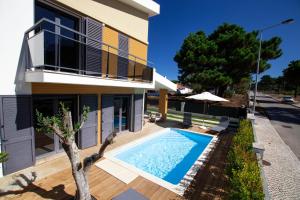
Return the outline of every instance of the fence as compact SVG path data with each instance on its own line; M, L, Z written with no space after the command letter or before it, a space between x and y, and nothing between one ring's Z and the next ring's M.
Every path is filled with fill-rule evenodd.
M171 110L185 112L189 112L202 114L216 116L227 116L233 118L246 118L247 114L247 110L246 108L238 107L228 107L217 105L211 104L207 104L207 108L205 114L204 111L204 103L200 101L198 101L184 100L186 101L169 99L168 102L168 109ZM147 102L147 104L151 106L157 106L158 104L158 99L153 98L149 99L148 97Z

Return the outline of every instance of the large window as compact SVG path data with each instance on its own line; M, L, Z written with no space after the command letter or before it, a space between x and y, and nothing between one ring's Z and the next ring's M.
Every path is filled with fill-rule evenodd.
M49 23L43 23L40 28L48 30L49 31L45 31L45 65L56 66L60 66L62 71L67 71L71 72L79 69L80 58L79 54L80 48L78 41L78 36L77 34ZM67 27L73 30L79 31L79 18L78 18L60 10L50 6L37 1L35 5L35 23L43 18L46 18L57 23ZM63 68L68 68L68 70Z

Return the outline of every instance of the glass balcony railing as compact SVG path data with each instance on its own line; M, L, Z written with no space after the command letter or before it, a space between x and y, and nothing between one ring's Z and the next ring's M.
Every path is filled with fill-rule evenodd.
M153 69L147 61L116 48L96 40L69 28L55 23L47 19L42 19L25 33L28 41L29 51L29 61L27 65L31 70L47 70L70 73L74 73L82 75L98 77L131 81L148 82L153 82Z

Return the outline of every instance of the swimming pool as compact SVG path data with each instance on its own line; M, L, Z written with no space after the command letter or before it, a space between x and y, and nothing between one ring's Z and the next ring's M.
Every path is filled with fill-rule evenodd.
M175 185L179 183L187 172L195 162L199 156L203 151L212 139L213 137L211 136L199 134L183 130L175 129L169 129L161 134L151 139L119 153L114 157L116 158L146 172L151 174L168 182Z

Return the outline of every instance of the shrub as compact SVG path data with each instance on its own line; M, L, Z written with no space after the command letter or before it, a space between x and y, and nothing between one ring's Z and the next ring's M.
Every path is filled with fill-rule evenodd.
M224 97L226 98L230 98L235 94L234 90L228 89L224 91Z
M264 198L263 190L262 185L260 174L260 170L257 162L256 157L252 149L252 145L254 138L251 123L247 120L242 120L238 130L232 141L232 145L228 154L228 161L229 163L226 170L229 177L230 187L230 193L229 198L232 199L255 200L259 200Z
M8 154L5 152L0 152L0 163L5 162L8 160Z

